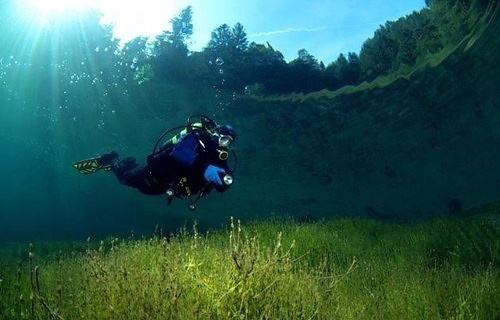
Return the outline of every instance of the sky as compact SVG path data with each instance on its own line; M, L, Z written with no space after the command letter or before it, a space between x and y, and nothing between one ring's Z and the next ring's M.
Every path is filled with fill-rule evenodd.
M85 4L99 9L104 15L103 21L114 25L115 36L125 42L140 35L152 37L170 27L169 20L190 4L193 8L194 33L190 46L190 50L200 50L208 43L212 30L224 23L232 25L238 22L243 24L249 36L249 40L261 43L269 42L274 48L280 50L288 61L296 58L298 50L304 48L321 60L328 63L336 59L340 53L359 52L364 41L373 35L378 26L389 20L395 20L425 6L425 0L259 0L238 1L234 0L70 0L24 0L45 14L50 14L57 11L61 14L64 8L79 9Z

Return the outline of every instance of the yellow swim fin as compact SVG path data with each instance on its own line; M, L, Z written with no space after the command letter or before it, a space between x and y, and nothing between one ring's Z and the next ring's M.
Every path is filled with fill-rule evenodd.
M73 163L73 167L81 173L84 174L91 174L100 171L100 170L109 171L111 170L114 164L116 159L118 159L118 155L115 151L111 153L107 154L101 156L80 161Z

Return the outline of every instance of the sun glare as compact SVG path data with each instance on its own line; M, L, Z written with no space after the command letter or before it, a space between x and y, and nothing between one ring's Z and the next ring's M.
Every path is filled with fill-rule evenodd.
M70 11L74 12L89 9L93 9L102 13L102 23L113 25L115 37L125 41L131 40L133 37L142 36L153 37L169 27L169 20L175 16L178 12L187 5L188 1L184 0L146 0L136 1L114 0L22 0L21 2L23 11L36 15L42 23L58 16L62 16Z
M70 11L82 10L88 8L93 4L93 0L24 0L24 6L29 10L34 11L34 13L44 16L60 14Z

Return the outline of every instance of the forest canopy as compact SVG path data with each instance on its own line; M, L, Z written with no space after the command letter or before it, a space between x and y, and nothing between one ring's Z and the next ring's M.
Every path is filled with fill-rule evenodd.
M76 25L53 26L58 32L57 36L46 35L53 43L60 43L60 51L55 53L53 48L49 51L40 49L34 62L40 66L58 65L63 75L66 70L67 76L80 78L75 80L101 81L113 85L125 81L139 86L149 82L175 84L190 86L217 86L224 90L265 94L280 94L294 92L309 92L325 89L335 90L346 85L354 85L396 72L402 68L414 66L430 55L455 45L470 32L489 4L489 0L426 0L427 7L397 20L388 22L376 30L373 37L365 41L359 53L350 52L341 54L328 64L318 60L305 49L299 50L297 58L287 63L282 53L268 43L262 44L249 41L243 25L239 23L233 26L224 24L213 30L210 40L204 49L198 52L190 52L188 45L194 29L192 20L193 12L191 7L186 8L170 21L170 28L151 41L145 38L137 38L122 46L113 38L111 28L100 25L98 13L87 13L85 19L78 18L80 22L85 21L83 38L75 37L75 28L83 28ZM0 37L1 42L8 44L0 49L3 64L9 60L10 52L20 51L14 47L20 45L14 35L4 32ZM9 19L0 12L0 21ZM17 57L20 62L23 57Z

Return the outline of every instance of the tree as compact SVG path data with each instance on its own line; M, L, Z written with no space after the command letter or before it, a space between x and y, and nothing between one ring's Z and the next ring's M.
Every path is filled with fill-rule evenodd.
M248 48L248 44L247 35L242 24L238 23L233 27L232 31L231 46L236 52L243 52L247 50Z
M333 62L327 66L323 73L323 77L326 88L331 89L329 90L334 90L340 87L341 85L340 79L338 77L337 65L336 62Z
M349 52L351 53L348 53L348 64L347 69L345 73L345 80L346 84L348 84L352 85L358 83L360 78L361 71L361 67L359 58L357 54L353 52Z
M311 69L315 69L319 70L320 68L319 64L316 58L312 55L305 49L302 49L298 51L298 58L291 63L299 64L308 65Z
M341 86L345 85L346 81L346 76L348 68L349 63L347 59L344 54L340 54L335 63L336 68L335 69L335 75L339 82L340 86Z
M269 43L263 44L259 44L252 42L249 46L247 52L250 62L251 60L252 65L257 67L262 66L271 66L280 65L282 66L286 64L284 57L282 53L274 49Z
M289 83L291 91L300 91L309 92L321 89L323 85L321 70L320 66L316 58L304 49L298 50L298 58L289 63L290 78Z
M286 82L287 73L288 69L282 53L276 50L268 43L265 45L252 42L247 50L248 68L249 71L247 81L249 84L253 84L257 83L263 85L266 92L270 93L277 92L284 92L285 88L283 84Z
M187 80L187 57L189 52L187 44L188 39L192 36L193 31L192 16L192 9L189 5L187 8L183 9L179 15L171 20L172 27L172 31L165 31L156 38L153 47L153 70L155 78L170 82L175 81L181 82Z
M231 45L232 39L232 35L231 28L227 24L223 24L214 30L211 34L211 38L209 42L207 47L210 51L217 52L221 52L227 50Z
M177 46L187 46L187 42L193 34L192 14L193 14L191 5L183 9L179 15L171 20L172 28L172 33L171 35L172 43Z
M247 35L242 24L238 23L232 28L225 24L221 25L212 32L211 39L207 47L204 51L212 67L214 76L222 72L224 76L224 85L228 88L235 90L243 90L248 74L248 67L247 54L248 44ZM217 81L218 76L213 80Z
M376 31L374 36L372 39L368 39L363 45L361 50L360 57L361 71L362 79L368 80L372 80L381 75L389 73L392 69L393 63L398 53L399 45L391 36L391 32L394 22L388 22L383 26L382 26Z
M359 61L357 54L350 52L347 58L344 54L340 54L336 61L331 64L326 68L325 72L325 85L330 89L336 89L343 86L348 85L353 85L358 83L361 69Z
M146 76L145 70L152 72L149 59L147 44L147 37L138 37L125 44L123 48L120 53L120 57L122 69L122 73L130 79L134 79L141 83L145 81L147 77Z
M219 55L216 57L224 57L231 60L241 56L248 48L248 44L247 35L242 24L238 23L231 29L226 23L220 26L212 32L211 38L208 45L207 50L208 51L212 52L214 56Z

